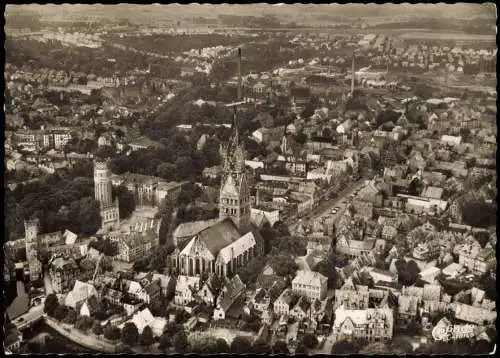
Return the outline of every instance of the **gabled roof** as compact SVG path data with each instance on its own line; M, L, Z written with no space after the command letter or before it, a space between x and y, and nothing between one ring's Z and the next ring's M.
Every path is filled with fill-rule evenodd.
M191 237L197 235L201 231L206 229L212 226L218 222L218 219L213 219L211 220L203 220L191 222L183 223L179 224L175 230L173 234L174 237Z
M242 294L246 287L244 283L243 283L238 275L235 275L231 280L227 280L226 284L223 288L221 294L221 298L219 302L220 308L226 312L240 295Z
M215 256L219 253L220 250L231 244L240 238L240 234L237 228L233 222L230 218L226 218L225 220L221 221L216 224L205 229L199 232L197 235L200 241L204 243L208 250Z

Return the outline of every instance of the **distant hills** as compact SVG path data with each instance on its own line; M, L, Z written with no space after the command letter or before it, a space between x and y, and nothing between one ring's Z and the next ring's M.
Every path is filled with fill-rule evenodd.
M295 22L302 25L313 26L317 23L363 21L367 23L377 23L423 19L461 19L482 18L496 23L496 9L494 4L458 4L385 4L381 5L371 4L324 4L312 5L304 4L275 6L267 4L244 5L240 4L230 5L195 4L183 5L176 4L160 5L131 5L127 4L111 5L71 5L67 4L59 5L6 5L6 26L19 25L18 17L28 16L24 21L30 21L34 16L43 22L95 21L99 19L110 21L126 20L137 25L163 25L196 18L216 19L220 16L247 16L260 17L264 15L274 15L282 23Z

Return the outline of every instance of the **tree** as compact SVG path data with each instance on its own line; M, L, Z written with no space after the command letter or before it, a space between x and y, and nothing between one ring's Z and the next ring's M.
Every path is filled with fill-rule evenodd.
M93 321L90 317L86 316L84 316L78 315L75 324L75 328L83 332L85 332L92 327L93 323Z
M351 342L343 340L340 340L336 342L335 343L332 347L331 353L334 354L354 354L358 352L359 352L360 346L355 342Z
M167 309L167 304L166 300L162 297L156 297L150 302L149 306L150 310L154 317L155 316L163 317L166 315Z
M278 254L270 256L268 260L268 264L272 267L275 273L280 276L286 276L291 275L295 273L298 267L294 259L291 255L287 254Z
M295 137L295 140L298 144L303 145L306 143L308 138L306 134L301 131L300 132L299 131Z
M92 332L97 336L98 336L102 335L104 331L100 322L96 320L93 325L92 328Z
M56 294L52 293L51 293L46 297L44 305L44 313L46 313L50 316L54 316L53 315L56 309L59 305L59 302Z
M70 224L70 228L79 233L87 235L94 235L101 226L101 218L100 214L99 203L91 197L86 197L78 201L72 202L70 206L71 211L73 215L73 220Z
M419 268L415 261L411 260L407 262L401 259L395 262L395 265L398 272L398 278L400 283L406 286L413 285L417 279L420 272Z
M273 353L272 348L267 342L263 341L257 341L253 346L253 350L255 354L271 354Z
M175 174L176 166L171 163L166 162L159 164L156 169L156 172L158 176L164 179L169 181L173 181L175 178Z
M191 178L193 178L193 174L195 173L195 169L193 165L193 163L190 157L186 156L181 156L176 159L175 163L176 169L176 179L179 181L187 180Z
M285 341L279 340L280 341L276 341L272 348L273 355L274 354L288 354L290 353L287 345Z
M230 353L230 348L225 339L219 338L215 341L213 352L216 353L226 354Z
M434 90L429 86L425 84L419 84L414 88L414 92L416 96L426 100L432 97L434 93Z
M249 338L248 338L244 336L236 336L231 343L230 348L230 352L233 354L247 354L252 352L252 344Z
M160 337L159 340L159 349L163 350L164 351L171 347L171 336L168 334L164 332Z
M307 119L311 117L314 113L315 112L315 108L311 103L307 103L303 110L302 110L301 114L301 118Z
M172 343L176 353L182 354L185 353L188 347L188 342L186 333L182 330L183 331L178 332L173 336Z
M107 256L112 257L117 255L118 253L118 247L117 243L107 238L103 239L100 239L92 241L89 243L89 247L94 249Z
M133 346L137 344L139 338L139 334L137 326L132 322L127 322L124 326L121 333L121 340L124 344L129 346Z
M296 349L295 350L295 354L307 354L308 351L305 345L301 342L299 342Z
M152 345L154 343L154 339L153 332L150 326L146 326L143 330L142 334L141 332L140 341L141 345L148 347Z
M68 308L68 311L65 318L63 319L63 323L70 324L74 325L76 322L77 315L75 310L71 308Z
M245 284L254 283L265 265L265 257L257 257L253 258L246 266L245 265L239 273L240 278Z
M110 146L104 145L106 146L101 146L94 155L97 158L105 160L105 159L112 158L116 156L116 151Z
M121 333L119 328L109 324L104 328L104 337L109 340L114 341L120 339L121 335Z
M56 308L53 313L53 317L58 320L61 321L66 317L68 313L68 309L65 305L59 304Z
M305 334L302 339L302 341L306 347L310 349L315 348L318 344L318 340L316 336L312 334Z

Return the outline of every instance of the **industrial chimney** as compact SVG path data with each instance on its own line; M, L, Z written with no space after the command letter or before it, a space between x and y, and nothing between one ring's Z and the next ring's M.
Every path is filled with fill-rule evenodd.
M242 98L242 86L241 67L241 48L238 48L238 99L237 99L239 102Z
M352 62L351 79L351 89L350 94L351 98L353 96L354 88L355 69L355 52L353 52L352 57Z

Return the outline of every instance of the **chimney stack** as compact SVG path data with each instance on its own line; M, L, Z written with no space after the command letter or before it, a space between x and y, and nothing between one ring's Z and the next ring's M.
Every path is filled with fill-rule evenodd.
M352 63L351 84L351 88L350 95L352 98L354 90L354 86L355 68L355 52L353 52L352 57Z
M242 98L242 86L241 67L241 48L238 48L238 100L239 102Z

